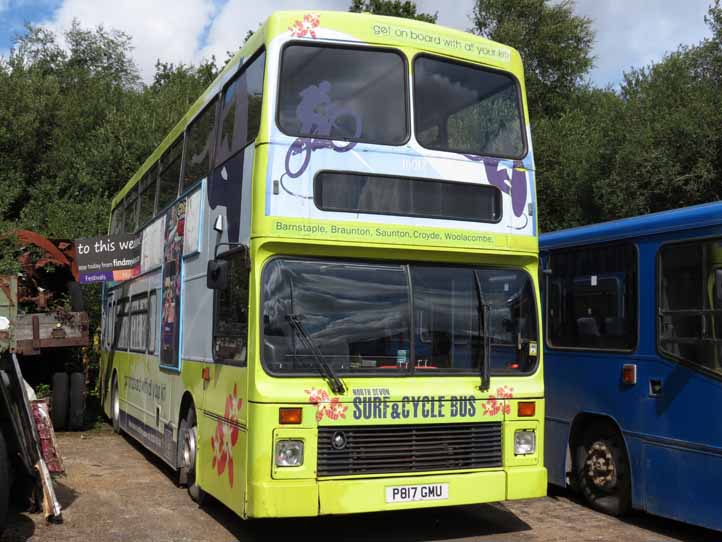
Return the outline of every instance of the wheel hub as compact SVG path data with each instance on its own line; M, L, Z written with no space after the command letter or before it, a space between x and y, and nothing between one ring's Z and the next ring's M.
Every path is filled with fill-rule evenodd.
M596 441L590 448L587 455L586 463L586 472L587 476L592 482L596 486L601 489L610 490L616 486L617 478L617 469L615 463L613 452L605 442L601 441Z
M191 471L193 471L195 465L196 445L196 427L192 427L186 431L184 436L183 457L184 466Z
M115 391L113 395L113 417L115 420L119 420L120 407L118 394L117 389L117 388L113 391Z

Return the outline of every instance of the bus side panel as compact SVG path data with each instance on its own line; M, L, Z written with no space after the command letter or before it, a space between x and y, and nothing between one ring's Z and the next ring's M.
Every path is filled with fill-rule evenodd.
M245 504L248 407L247 398L247 364L254 354L247 344L245 361L234 366L213 360L214 292L206 287L206 269L195 268L192 274L188 265L187 277L194 282L186 287L186 306L184 310L184 353L193 355L194 360L203 360L203 367L208 369L209 381L204 383L201 408L196 408L198 427L198 481L202 488L240 515L245 516ZM198 261L206 261L214 257L218 245L218 254L235 249L238 243L249 245L252 201L251 190L256 148L251 144L216 170L207 186L208 196L204 204L205 216L201 229L204 240L202 250L206 251L207 257ZM219 233L213 228L220 216L223 230ZM221 203L218 199L219 190L227 190ZM253 322L249 322L249 337L254 329ZM255 314L252 306L248 314ZM248 286L252 290L252 279ZM220 188L227 185L232 188Z
M647 467L646 486L647 494L646 503L648 512L718 530L722 530L722 517L719 512L720 504L720 495L719 491L722 486L722 456L717 456L699 451L686 450L658 444L644 444L645 463Z
M199 432L198 443L198 454L199 482L202 488L241 516L244 512L246 477L247 429L247 368L218 364L210 364L210 379L205 389L204 409L197 411Z
M545 423L545 465L547 469L549 483L562 487L566 487L567 455L567 447L570 426L569 422L559 419L547 417Z
M648 396L644 402L644 421L638 429L642 441L645 508L649 512L716 529L722 529L722 521L718 512L720 503L719 490L722 485L722 436L715 415L722 400L722 390L718 380L699 373L695 370L663 359L640 364L638 387L643 387ZM650 382L654 380L661 382L661 394L650 394Z

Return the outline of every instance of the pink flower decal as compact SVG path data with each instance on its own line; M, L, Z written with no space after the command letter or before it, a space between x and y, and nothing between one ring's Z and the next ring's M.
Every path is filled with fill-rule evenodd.
M217 421L215 435L211 437L212 459L212 466L220 477L228 466L228 475L230 486L233 487L234 480L233 476L233 450L238 440L239 431L238 424L238 417L244 400L237 397L237 385L234 383L233 393L228 396L226 400L224 418Z
M332 420L345 419L348 406L342 404L338 397L330 398L328 394L325 390L312 388L311 390L304 390L309 396L309 402L317 406L316 420L319 421L326 417Z
M503 400L513 398L513 387L507 386L498 387L494 395L490 395L483 405L483 415L494 416L502 412L507 415L511 413L511 405Z
M305 14L302 20L296 20L288 29L293 37L305 37L309 36L316 39L315 29L319 26L320 20L320 16L317 14Z

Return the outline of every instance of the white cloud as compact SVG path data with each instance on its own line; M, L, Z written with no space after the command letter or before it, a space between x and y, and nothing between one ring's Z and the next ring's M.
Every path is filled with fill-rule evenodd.
M211 25L206 44L199 53L198 58L205 58L215 55L217 61L222 64L225 60L227 51L234 51L242 44L248 30L254 30L269 16L275 11L284 10L348 10L351 0L274 0L270 1L238 0L228 0L222 7Z
M623 71L644 66L662 59L666 53L676 50L680 44L694 45L710 34L703 19L711 0L658 0L654 1L608 0L601 2L597 0L577 0L575 11L592 19L596 35L594 52L596 56L595 67L591 74L592 80L601 85L621 82Z
M145 81L152 79L156 59L177 63L194 61L199 47L199 40L206 26L213 20L216 10L212 0L126 0L120 1L98 0L64 0L50 20L42 23L59 32L67 29L76 17L85 28L102 25L107 29L118 29L132 35L133 55Z
M234 51L241 45L248 30L253 30L275 10L347 10L352 0L214 0L163 0L62 0L61 5L46 24L55 30L66 29L76 17L85 28L101 24L127 32L133 37L134 57L145 81L152 79L156 59L173 62L195 63L214 54L220 65L226 60L226 51ZM703 19L710 0L604 0L577 0L575 11L592 19L596 37L594 51L596 66L590 76L596 84L619 83L623 70L644 65L661 59L666 52L676 49L679 44L695 44L709 33ZM438 12L438 24L469 31L475 0L417 0L418 11L426 13ZM0 0L0 11L8 5L8 0Z
M433 14L438 13L437 23L441 25L464 31L468 31L472 26L471 17L476 0L458 0L448 1L440 0L416 0L417 12Z

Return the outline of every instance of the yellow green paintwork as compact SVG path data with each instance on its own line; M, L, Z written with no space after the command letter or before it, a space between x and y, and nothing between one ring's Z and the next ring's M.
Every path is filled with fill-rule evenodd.
M539 368L529 376L493 377L490 392L480 392L478 377L344 378L348 391L342 399L350 407L350 388L389 388L392 402L406 395L474 396L477 407L476 421L503 421L503 468L463 472L360 476L319 479L315 471L316 429L319 425L367 425L379 422L351 418L316 421L317 406L309 403L307 390L329 387L319 377L273 378L262 369L259 326L260 280L264 264L277 254L328 257L522 267L528 272L538 293L537 261L538 245L536 237L488 233L484 242L467 242L453 235L477 235L468 231L364 223L299 220L264 216L270 116L264 113L256 146L252 191L253 205L250 252L252 261L249 292L248 368L182 360L180 375L160 369L150 356L122 353L103 357L103 374L117 373L119 384L134 373L165 382L173 396L165 416L177 431L182 398L187 395L195 406L198 420L197 483L242 517L292 517L479 503L544 496L546 492L546 471L543 466L544 418L542 352L539 344ZM476 36L422 22L340 12L321 12L324 25L368 43L400 48L409 59L422 50L493 67L513 73L521 84L525 121L529 125L520 55L513 49ZM196 115L213 98L243 62L290 27L307 12L281 12L272 16L231 60L209 89L201 96L113 200L116 207ZM232 447L233 487L227 471L220 474L214 466L211 439L219 428L219 421L203 412L222 414L235 385L243 402L239 414L238 442ZM386 505L386 486L423 483L449 483L449 500ZM279 468L273 465L274 443L280 438L292 438L305 441L305 458L303 467ZM516 429L536 429L538 452L529 456L513 456L513 436ZM483 415L483 404L499 387L513 388L513 399L501 399L500 404L510 406L508 414ZM302 406L304 422L297 426L278 426L278 408L284 406ZM536 417L516 418L516 399L536 400ZM131 391L119 385L121 407L148 417L131 404ZM324 235L301 235L293 226L325 227ZM104 379L104 410L110 415L109 379ZM275 84L275 75L266 72L266 87ZM203 368L211 371L208 383L202 379ZM374 230L371 235L358 233L359 228ZM423 423L440 423L448 420L424 419ZM538 318L540 322L540 303L537 295ZM264 112L269 108L264 93ZM382 423L405 423L388 419Z

